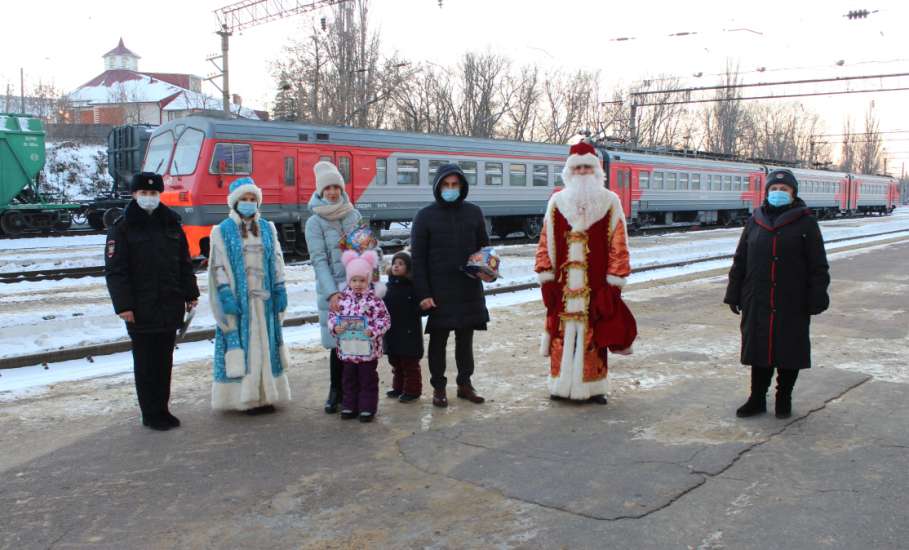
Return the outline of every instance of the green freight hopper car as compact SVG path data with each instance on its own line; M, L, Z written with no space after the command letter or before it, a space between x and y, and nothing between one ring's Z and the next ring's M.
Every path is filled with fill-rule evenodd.
M0 232L8 236L34 231L65 230L71 226L72 212L81 207L77 204L53 203L38 190L38 178L45 164L45 134L41 119L26 115L0 113Z

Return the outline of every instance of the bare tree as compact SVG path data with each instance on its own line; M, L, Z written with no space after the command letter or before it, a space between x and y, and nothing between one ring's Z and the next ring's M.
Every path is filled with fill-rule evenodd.
M504 137L514 140L521 141L532 140L535 132L537 120L537 106L541 95L540 82L540 70L536 65L522 67L519 75L509 78L509 85L513 91L513 101L509 104L506 116L506 126Z
M590 120L590 114L596 110L595 83L598 76L594 73L579 71L570 75L557 71L547 75L542 86L540 125L540 140L552 143L565 143L571 137L581 131L587 130L587 124Z
M505 57L488 52L482 54L468 52L463 55L456 74L457 93L454 113L454 129L458 134L476 137L494 137L500 121L509 108L513 92L506 84L510 63Z
M286 108L288 103L296 104L296 120L340 124L351 124L361 127L376 127L382 125L393 88L403 78L398 69L405 64L395 58L381 59L379 34L370 30L368 14L369 0L356 0L336 5L333 9L333 21L324 34L313 26L310 37L292 43L286 48L284 57L272 64L272 73L279 89L276 103L281 103L282 114L287 118Z
M688 134L689 124L686 123L689 117L688 109L683 102L689 99L689 93L673 91L680 87L679 78L662 76L652 80L646 80L629 92L630 97L632 92L656 92L636 101L647 106L636 108L634 121L635 135L631 138L644 147L678 147Z
M840 164L841 171L852 172L857 168L857 157L858 159L857 148L859 138L854 134L851 117L846 117L843 128L843 139L841 147Z
M879 128L879 120L875 112L875 106L874 101L871 101L865 115L865 132L860 142L856 144L858 152L857 164L857 168L861 173L868 174L874 174L883 172L883 147L882 140Z
M704 132L706 147L710 151L733 155L739 152L742 126L747 115L740 99L741 95L739 89L734 87L740 83L738 66L727 62L726 70L723 75L721 83L724 87L715 91L715 100L704 112Z
M417 68L411 78L402 79L399 85L393 87L391 97L394 111L388 115L387 124L392 128L404 131L436 133L453 133L454 107L450 77L445 69L436 69L428 64Z

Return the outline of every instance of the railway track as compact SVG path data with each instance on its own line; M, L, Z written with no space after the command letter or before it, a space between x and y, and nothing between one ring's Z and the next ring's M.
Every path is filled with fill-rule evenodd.
M28 232L12 235L0 233L0 240L9 240L35 238L57 238L90 235L99 235L106 234L106 230L80 229L73 230L42 232Z
M26 281L32 282L48 280L76 279L86 277L100 277L104 275L104 266L88 266L73 268L48 268L36 270L0 273L0 283L14 283ZM393 254L405 248L406 244L399 242L382 243L381 247L385 255ZM290 266L306 264L309 257L287 253L288 261L286 265ZM518 244L526 244L536 242L525 237L499 240L499 243L511 245ZM197 273L204 268L204 263L199 262Z
M113 342L0 359L0 370L36 365L48 365L52 363L80 359L92 361L94 356L98 356L124 352L132 349L129 339ZM710 262L731 259L734 255L727 253L712 256L673 262L669 262L637 267L634 271L638 273L669 269ZM531 289L539 287L536 281L488 289L484 294L489 296ZM825 241L829 244L859 240L874 237L901 234L909 237L909 228L865 235L839 238ZM211 341L214 337L214 329L201 329L185 333L181 342ZM285 319L282 326L291 327L319 322L317 313ZM879 240L866 245L870 246L880 244Z

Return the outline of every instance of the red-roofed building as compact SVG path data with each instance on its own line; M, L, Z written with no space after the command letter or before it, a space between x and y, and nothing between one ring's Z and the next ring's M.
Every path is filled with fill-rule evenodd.
M84 84L66 96L72 105L71 120L76 123L91 124L114 124L139 123L160 124L201 111L222 109L222 100L201 92L202 79L196 75L179 73L139 72L138 67L139 56L127 48L121 38L117 47L104 54L104 72ZM231 110L240 117L254 119L266 119L268 114L232 104Z

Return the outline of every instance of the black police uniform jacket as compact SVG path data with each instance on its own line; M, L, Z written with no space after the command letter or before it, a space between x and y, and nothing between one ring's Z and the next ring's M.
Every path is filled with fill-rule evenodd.
M741 363L749 365L799 369L811 367L809 330L810 316L823 312L829 305L828 289L830 278L823 239L817 221L803 201L797 197L789 208L775 208L766 203L755 211L745 226L735 254L724 301L741 307Z
M421 209L414 218L411 234L411 253L413 265L413 279L417 296L421 300L432 297L438 307L430 310L426 331L472 328L485 331L489 316L486 306L482 282L467 275L461 268L466 265L469 256L490 243L482 211L479 206L466 202L469 186L457 166L445 165L439 168L433 186L435 202ZM460 197L450 204L441 198L440 183L449 174L457 174L462 181Z
M128 205L123 215L112 225L108 233L105 251L105 277L115 312L133 311L136 323L126 323L129 333L148 333L174 331L182 324L185 303L198 298L199 293L185 235L182 229L180 217L162 203L149 215L132 200Z
M400 356L414 358L422 358L424 352L421 317L422 313L412 280L407 278L389 275L386 294L383 299L391 319L391 326L384 336L384 352L391 356Z

